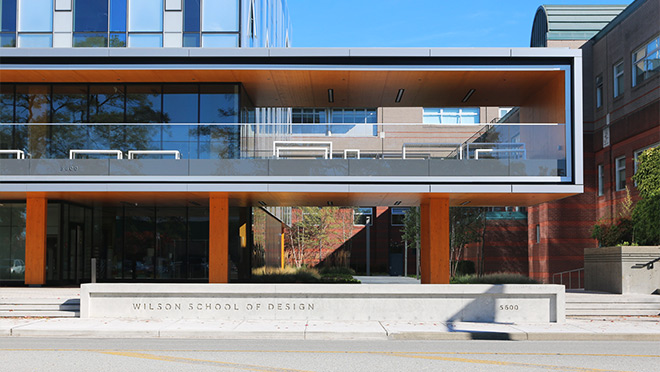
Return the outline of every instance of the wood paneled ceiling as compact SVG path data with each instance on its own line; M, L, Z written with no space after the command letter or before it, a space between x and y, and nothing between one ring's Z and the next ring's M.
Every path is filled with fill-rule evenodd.
M438 194L410 193L334 193L260 192L232 192L227 194L231 206L260 206L262 201L269 206L328 206L330 201L335 206L394 206L397 201L401 202L400 206L415 206L430 198L448 197L452 206L466 205L471 206L495 206L510 205L527 206L560 199L574 195L572 194L548 193L544 194L520 193L450 193ZM90 206L96 205L127 206L208 206L211 193L206 192L53 192L32 193L53 200L68 201ZM24 192L0 192L0 201L24 201L29 194Z
M229 82L241 82L255 105L265 107L428 107L487 106L521 106L526 98L542 90L555 78L564 83L564 71L559 70L485 71L373 71L351 70L268 70L264 69L250 70L152 70L148 69L134 70L18 70L2 69L0 73L0 82L5 83L84 83L93 82L116 83ZM471 88L476 90L467 103L460 102ZM396 104L395 100L399 89L405 89L402 101ZM335 103L328 102L328 89L334 89ZM555 91L551 94L561 94L562 98L564 93Z

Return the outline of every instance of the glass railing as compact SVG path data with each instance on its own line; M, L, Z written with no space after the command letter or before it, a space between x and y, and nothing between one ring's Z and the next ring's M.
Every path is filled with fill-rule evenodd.
M421 160L431 160L429 175L440 175L435 173L466 175L538 176L567 176L567 129L565 124L539 123L457 124L326 124L223 124L2 124L0 128L0 158L29 159L206 159L245 159L368 160L405 160L408 164Z

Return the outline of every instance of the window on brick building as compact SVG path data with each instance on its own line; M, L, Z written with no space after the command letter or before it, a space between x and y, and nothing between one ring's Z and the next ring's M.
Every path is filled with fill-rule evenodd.
M614 96L615 98L623 94L624 88L624 65L623 60L615 65L613 70L614 92Z
M633 53L632 58L633 65L632 84L633 87L654 75L660 71L660 37L657 37Z
M596 77L595 86L596 84L596 108L600 108L602 106L603 102L603 79L602 75L600 75Z
M604 194L604 169L602 164L598 166L598 196L603 196Z
M354 225L362 225L360 226L369 225L373 225L373 209L370 207L358 207L354 209Z
M537 224L536 227L536 243L540 243L541 238L540 229L540 224Z
M391 208L391 225L394 226L402 226L404 225L404 221L405 215L409 208Z
M626 169L625 156L615 159L616 183L616 191L620 191L625 189L626 185Z

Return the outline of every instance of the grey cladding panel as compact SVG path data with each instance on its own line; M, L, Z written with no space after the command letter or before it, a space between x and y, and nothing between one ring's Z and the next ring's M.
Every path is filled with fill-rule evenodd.
M349 161L349 176L429 176L429 164L427 160L379 159L353 159Z
M80 159L76 160L62 159L33 159L29 161L30 163L30 175L54 175L67 176L90 175L109 175L109 164L107 159Z
M109 160L110 164L110 175L143 175L147 176L152 175L161 175L184 176L188 176L188 160L157 159L144 159L142 160L136 159L130 160Z
M23 160L11 159L7 160L3 158L0 162L0 175L29 175L29 160Z
M317 160L311 159L283 159L279 160L269 160L269 176L348 176L348 161L340 159Z
M268 160L262 159L223 159L203 160L191 159L189 162L189 174L192 176L268 176Z
M430 176L508 176L509 171L508 162L509 161L501 160L482 159L484 160L430 160Z

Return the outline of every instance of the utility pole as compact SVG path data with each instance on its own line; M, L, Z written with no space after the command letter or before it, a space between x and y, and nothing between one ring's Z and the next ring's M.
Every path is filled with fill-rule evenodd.
M370 230L371 218L370 216L366 216L366 275L368 276L372 275L370 273Z

